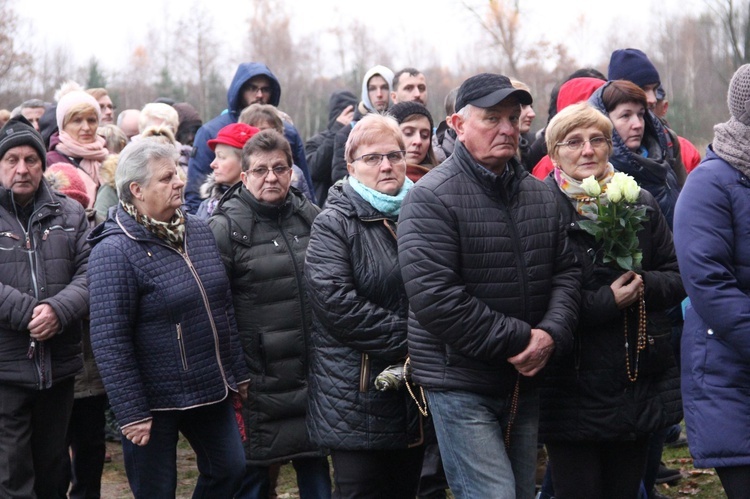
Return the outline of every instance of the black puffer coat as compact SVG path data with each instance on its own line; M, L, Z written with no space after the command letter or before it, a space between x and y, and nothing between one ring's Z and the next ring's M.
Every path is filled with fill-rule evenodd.
M35 207L26 227L22 227L16 214L11 191L0 186L0 383L32 389L45 389L62 380L75 376L82 368L80 343L82 320L88 314L89 294L86 279L87 262L90 250L86 238L89 228L84 210L78 202L51 190L46 180L42 179L34 199ZM53 308L62 328L61 332L44 342L36 342L36 346L30 358L30 339L28 328L34 307L45 302Z
M323 455L309 440L305 420L308 392L306 376L308 343L311 314L306 296L303 271L305 254L310 235L310 227L319 210L297 191L291 190L284 205L274 206L258 202L241 183L236 183L222 198L209 221L230 279L237 325L245 360L251 371L248 401L243 405L247 437L245 444L246 458L251 464L264 465L288 459Z
M640 247L643 252L642 271L645 295L648 340L646 348L640 355L637 381L630 382L626 373L624 323L625 313L617 307L610 285L622 272L592 261L597 247L594 238L577 226L580 219L569 199L550 176L545 181L554 192L562 215L561 222L568 232L571 247L583 265L583 294L580 322L575 334L575 347L572 354L553 360L546 369L541 395L540 436L545 442L631 440L678 422L682 416L679 375L670 341L672 325L664 310L678 303L686 296L680 279L671 233L665 219L652 195L643 189L638 202L648 207L648 219L639 235ZM638 318L637 305L629 308L627 313L631 356L630 364L631 374L636 370L632 352L636 343Z
M307 254L305 271L311 305L314 313L310 373L310 401L308 418L313 440L323 446L334 449L363 450L379 450L404 448L422 442L421 421L415 404L405 390L378 392L374 386L375 377L386 367L404 359L407 354L406 332L408 304L398 263L394 220L388 218L365 201L345 181L335 184L330 190L326 208L315 221Z
M549 189L526 172L514 158L508 162L509 170L502 178L478 165L461 142L457 142L454 152L448 160L422 178L406 197L399 219L399 256L405 285L413 315L409 323L409 350L416 380L425 387L435 390L464 390L491 396L502 396L509 393L518 378L517 370L506 360L528 347L531 328L540 328L552 336L557 354L565 354L571 349L580 296L580 273L558 221L558 208Z

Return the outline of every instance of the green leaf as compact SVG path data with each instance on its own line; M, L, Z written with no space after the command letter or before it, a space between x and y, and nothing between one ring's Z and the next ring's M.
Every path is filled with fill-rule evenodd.
M624 256L622 257L617 257L617 264L624 270L633 270L633 258L630 256Z

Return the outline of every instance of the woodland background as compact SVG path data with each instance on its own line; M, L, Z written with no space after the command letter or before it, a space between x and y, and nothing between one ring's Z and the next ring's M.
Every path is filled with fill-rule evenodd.
M107 87L118 109L139 108L161 95L192 103L206 121L226 108L226 88L239 62L264 61L281 81L282 97L279 108L290 114L304 139L326 127L329 95L337 89L348 89L359 95L363 72L375 64L384 64L396 71L405 65L417 67L426 75L430 92L428 105L436 122L444 117L443 100L446 93L470 75L483 71L502 73L528 83L534 96L537 115L535 130L546 124L549 95L554 85L581 65L567 42L551 42L532 25L523 25L523 2L516 0L462 1L463 7L476 24L459 64L444 64L427 38L409 46L408 58L398 40L376 40L361 21L354 20L326 32L335 38L337 47L324 49L315 35L298 36L294 33L294 9L271 0L249 0L244 43L228 52L214 26L215 15L206 2L196 2L187 14L169 19L168 27L152 28L126 60L104 61L92 57L85 65L76 65L64 42L40 45L34 35L33 21L20 17L13 0L0 0L0 108L12 109L28 97L50 101L62 82L72 78L86 87ZM644 15L643 29L635 33L611 29L605 38L593 42L600 45L601 60L594 66L606 75L609 54L616 48L637 47L647 53L658 69L670 102L668 118L675 131L702 146L711 141L713 124L727 120L726 90L734 69L750 61L750 0L704 0L699 11L658 16ZM583 16L564 21L584 31L588 20ZM333 68L333 74L321 74L322 67Z

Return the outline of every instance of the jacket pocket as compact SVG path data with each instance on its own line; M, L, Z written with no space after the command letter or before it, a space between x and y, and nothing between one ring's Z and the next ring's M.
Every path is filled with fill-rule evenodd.
M497 365L491 365L483 362L477 359L470 358L457 351L457 350L446 344L445 346L446 358L446 365L450 367L469 369L479 371L499 371L500 367Z
M176 324L177 337L177 341L180 353L183 370L186 371L189 369L184 341L183 333L181 323Z
M0 232L0 250L8 251L12 251L17 248L21 240L20 236L11 232L7 231L8 232Z
M42 241L46 241L51 235L56 233L56 231L69 232L74 232L76 229L73 227L66 227L59 225L55 225L47 228L43 231L42 236Z
M645 376L651 376L660 374L668 369L676 366L676 361L671 341L672 334L671 325L663 325L657 330L647 332L647 345L645 350L642 354L641 363L639 370L640 375Z

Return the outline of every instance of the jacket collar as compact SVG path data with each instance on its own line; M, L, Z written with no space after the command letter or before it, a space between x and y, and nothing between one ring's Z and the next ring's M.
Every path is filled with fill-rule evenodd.
M509 195L513 194L517 188L519 183L528 173L522 167L515 157L511 158L506 165L506 170L504 174L499 176L479 164L473 157L461 141L456 141L455 148L453 154L456 158L460 167L468 174L477 180L478 183L491 192L497 192L502 189Z
M56 197L45 178L43 177L35 194L34 202L36 205L35 214L35 219L43 219L61 206L61 202ZM0 186L0 206L12 214L14 211L14 202L12 192L7 188Z
M266 218L274 220L281 218L287 218L300 210L303 201L297 191L291 186L284 202L280 205L272 205L258 201L240 181L231 187L224 194L218 204L214 212L221 211L226 211L226 207L229 206L235 202L239 202L248 207L255 218Z

